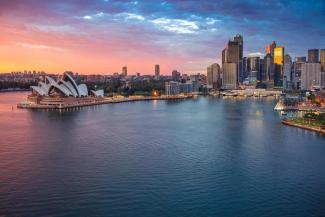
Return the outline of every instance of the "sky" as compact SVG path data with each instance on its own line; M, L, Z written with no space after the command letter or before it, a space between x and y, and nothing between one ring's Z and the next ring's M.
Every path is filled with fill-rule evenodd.
M136 1L118 0L0 0L0 72L5 72L29 70L40 70L52 73L60 73L67 70L85 74L111 74L115 72L121 72L123 66L127 66L130 75L138 72L145 74L154 74L154 64L160 64L162 74L168 75L175 69L188 74L206 71L206 67L215 62L220 63L221 52L228 40L238 33L244 36L244 56L253 53L264 53L265 45L275 40L277 44L285 46L285 52L293 56L306 56L308 48L325 48L325 0L275 0L271 1L251 0L206 0L202 1L188 0L140 0Z

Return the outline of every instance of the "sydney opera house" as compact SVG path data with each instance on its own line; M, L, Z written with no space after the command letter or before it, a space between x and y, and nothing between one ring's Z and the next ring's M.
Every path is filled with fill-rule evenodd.
M65 72L62 76L59 76L56 80L49 76L45 76L44 81L39 81L37 86L31 86L32 94L28 96L28 101L30 104L42 106L46 107L47 106L51 107L56 106L64 107L67 106L75 106L94 103L102 101L104 96L104 90L98 90L96 91L92 90L89 95L87 86L84 84L80 84L78 85L69 72Z

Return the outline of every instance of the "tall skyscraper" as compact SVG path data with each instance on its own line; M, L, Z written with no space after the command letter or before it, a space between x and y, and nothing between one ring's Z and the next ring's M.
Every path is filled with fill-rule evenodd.
M319 61L319 50L317 49L309 49L308 52L308 62L313 63L318 63Z
M225 89L236 89L237 87L237 64L235 63L224 63L222 69L222 88Z
M307 62L309 63L304 63L302 64L301 79L301 89L305 90L309 90L313 88L314 87L320 87L321 85L321 76L320 63L311 63Z
M272 56L270 57L274 57L274 50L276 47L276 42L274 41L270 44L266 45L265 52L266 55L269 54Z
M237 83L242 81L243 79L243 68L242 64L243 52L243 37L239 34L235 36L233 40L228 41L226 48L222 51L222 61L223 65L227 63L232 63L236 64L236 74Z
M271 53L268 53L264 58L264 68L263 66L265 77L266 75L266 81L273 81L274 79L274 67L273 56L272 58Z
M325 49L321 49L320 52L320 56L321 70L323 72L325 72Z
M249 56L247 59L248 76L251 78L255 78L257 80L261 80L260 65L260 57L258 56Z
M122 76L125 76L123 77L127 76L127 66L124 66L122 69Z
M239 59L240 61L243 57L243 36L239 34L237 34L234 38L234 40L233 41L238 43L239 49Z
M283 70L284 52L284 46L277 46L274 50L274 86L277 87L282 87L283 85Z
M209 88L220 88L221 82L221 70L219 64L215 63L211 65L207 68L207 84Z
M292 74L292 60L290 55L288 54L287 53L284 57L283 66L283 87L286 89L291 88Z
M160 75L160 66L161 65L157 64L155 66L155 75L156 79L158 79Z

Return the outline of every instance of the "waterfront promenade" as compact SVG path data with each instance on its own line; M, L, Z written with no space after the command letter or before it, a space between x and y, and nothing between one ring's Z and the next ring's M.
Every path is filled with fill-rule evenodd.
M307 130L312 131L319 133L323 135L325 135L325 129L321 128L323 127L317 126L313 126L305 124L298 123L293 121L293 120L284 119L283 121L282 119L282 123L285 125L286 125L299 128Z
M182 100L186 99L193 98L193 95L178 95L174 96L151 96L147 97L143 96L131 96L127 98L125 97L104 97L100 98L94 96L92 100L82 103L65 104L49 105L32 103L28 101L21 102L17 104L18 109L19 108L26 109L65 109L81 107L98 105L114 103L118 103L129 102L138 101L159 100Z

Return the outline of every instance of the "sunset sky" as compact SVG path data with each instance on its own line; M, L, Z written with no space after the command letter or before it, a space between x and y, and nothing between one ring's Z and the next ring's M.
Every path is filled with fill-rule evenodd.
M264 52L264 46L274 40L279 44L285 46L285 51L293 56L306 55L308 48L325 48L325 1L315 1L311 0L299 1L223 0L207 0L203 1L185 0L162 1L156 0L130 1L120 0L0 0L0 72L5 72L29 70L43 70L47 72L62 72L66 70L87 74L95 73L102 74L109 74L121 71L122 66L127 65L130 74L137 72L145 74L154 74L154 64L160 64L162 74L170 74L173 69L186 73L204 72L207 66L214 62L220 62L221 52L228 40L237 33L244 34L244 54L259 52Z

